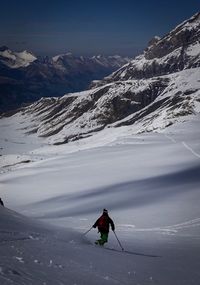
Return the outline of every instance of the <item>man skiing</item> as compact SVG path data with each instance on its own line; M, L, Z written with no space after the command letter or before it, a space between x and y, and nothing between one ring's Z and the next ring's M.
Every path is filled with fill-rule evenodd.
M3 206L4 206L4 204L1 198L0 199L0 205Z
M113 220L109 217L108 212L105 208L103 211L103 214L97 220L93 226L93 228L99 227L98 228L99 233L100 231L100 239L98 239L95 243L95 244L104 245L108 240L109 228L110 224L113 232L115 230L115 226Z

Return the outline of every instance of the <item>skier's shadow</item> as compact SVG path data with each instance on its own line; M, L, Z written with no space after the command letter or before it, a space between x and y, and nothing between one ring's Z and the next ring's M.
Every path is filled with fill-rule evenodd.
M102 247L106 250L108 250L117 252L122 253L126 253L128 254L141 256L146 257L157 258L162 256L154 255L146 254L142 253L129 251L125 250L120 250L112 248L104 247Z
M163 257L158 255L153 255L147 254L136 252L124 250L120 250L118 249L112 248L101 246L96 245L95 247L100 248L106 250L114 251L120 253L125 253L127 254L140 256L154 258L158 258ZM91 245L95 245L93 243L88 240L88 239L84 237L82 240L83 243Z

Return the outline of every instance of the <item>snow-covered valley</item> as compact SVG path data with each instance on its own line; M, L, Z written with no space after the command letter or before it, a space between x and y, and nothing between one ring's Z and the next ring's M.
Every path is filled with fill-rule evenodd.
M137 285L198 285L200 278L200 206L200 131L199 127L200 117L200 47L199 43L200 27L200 13L196 13L193 17L185 21L162 38L156 37L152 39L144 52L101 81L94 81L91 89L80 92L67 94L60 98L56 97L43 98L33 104L0 118L0 195L5 205L0 207L0 284L39 285L83 285L114 284ZM104 208L108 209L109 213L115 224L116 232L110 231L108 243L101 247L94 244L99 235L97 230L92 227ZM54 62L61 68L65 55L54 57Z
M6 126L11 130L8 137L5 130L1 143L3 165L0 178L1 196L8 209L1 207L0 255L0 284L153 284L169 285L198 284L200 277L199 271L200 259L199 241L200 227L200 212L199 208L200 190L200 150L199 115L191 116L190 121L178 123L158 133L134 134L134 126L128 126L115 129L106 129L88 138L58 146L50 146L33 134L26 139L18 124L16 117L1 119L1 131ZM93 244L98 236L97 229L92 229L86 236L82 235L93 225L103 208L107 208L116 225L116 233L126 251L122 251L112 231L109 236L109 240L104 249ZM19 158L27 156L31 162L15 164L16 154ZM9 166L5 166L7 154L9 154ZM12 157L15 165L11 166ZM17 212L27 217L21 217Z

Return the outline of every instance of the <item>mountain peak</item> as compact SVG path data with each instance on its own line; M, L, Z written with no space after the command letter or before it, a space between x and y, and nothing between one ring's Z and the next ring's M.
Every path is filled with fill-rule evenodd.
M25 67L29 66L32 62L36 60L37 58L34 54L25 50L20 52L16 52L11 50L5 46L4 46L0 48L0 55L1 57L0 62L7 66L7 67L15 69L18 68Z
M165 56L178 48L186 48L197 41L199 41L200 35L200 13L197 13L189 19L183 22L179 25L174 28L173 30L157 41L154 40L154 44L148 46L148 47L145 51L145 58L147 59L160 58L164 56Z
M26 116L31 116L33 124L28 131L35 132L40 136L49 137L49 142L57 144L64 143L89 136L93 133L108 127L110 128L133 124L138 128L138 132L147 131L164 128L180 120L179 118L194 114L199 113L199 98L200 84L199 80L200 64L200 45L199 41L200 31L200 18L199 13L178 26L162 38L154 37L147 49L140 55L120 68L100 82L95 81L93 88L82 92L67 94L61 98L57 99L42 99L31 106L27 107L22 113ZM59 67L64 69L68 65L73 76L73 67L78 67L79 75L79 81L82 63L79 57L75 57L76 61L69 60L65 62L67 58L55 64L57 68ZM116 59L103 56L97 56L86 60L87 66L95 67L97 63L102 67L107 66L108 58L113 66Z
M155 37L150 41L148 46L143 53L136 57L130 62L126 65L123 66L112 74L96 84L95 86L102 86L103 84L121 80L146 79L156 76L166 75L172 73L177 72L189 68L194 68L200 66L200 44L199 40L200 36L200 13L197 13L189 19L177 26L171 31L167 34L161 38Z

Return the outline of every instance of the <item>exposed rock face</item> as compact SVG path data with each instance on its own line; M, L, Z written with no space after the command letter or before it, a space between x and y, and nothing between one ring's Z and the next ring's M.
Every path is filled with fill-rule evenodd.
M140 55L133 60L129 63L118 70L97 84L93 84L93 86L98 86L107 83L120 80L142 79L146 78L150 78L156 76L160 76L180 71L185 69L192 68L200 66L200 12L188 20L184 22L178 26L168 34L161 39L157 38L150 41L149 45L142 55Z
M26 119L32 118L28 132L32 133L34 132L43 137L48 137L50 143L58 144L67 142L85 137L106 127L117 127L131 125L137 126L138 132L145 131L151 131L155 129L163 128L181 119L181 117L200 112L200 69L199 65L200 61L200 47L198 39L200 28L200 18L198 13L192 18L180 25L167 35L161 39L157 38L153 40L143 54L139 56L100 82L95 82L93 88L89 90L77 93L68 94L60 98L45 98L26 108L20 114Z
M42 137L49 137L49 142L55 144L64 143L86 137L106 127L116 127L138 123L142 125L139 131L145 131L167 126L175 122L177 118L184 115L193 114L198 110L198 103L200 106L200 82L196 81L199 75L199 68L179 72L172 75L141 80L120 81L112 83L90 90L78 93L73 93L60 98L45 98L26 108L22 113L25 119L32 118L29 129L31 133L35 132Z
M21 104L36 101L42 97L51 96L61 96L67 92L72 92L86 89L93 79L101 79L126 63L130 59L117 56L104 56L82 57L74 56L69 53L56 56L52 58L45 57L43 58L38 58L31 53L26 51L20 52L14 52L5 47L0 47L0 112L19 107Z
M187 50L190 45L193 46L194 44L199 42L200 36L200 14L198 13L188 20L184 22L173 30L168 34L166 36L150 45L145 52L145 58L147 59L160 58L165 56L171 53L175 50L181 48L181 50L187 54Z

